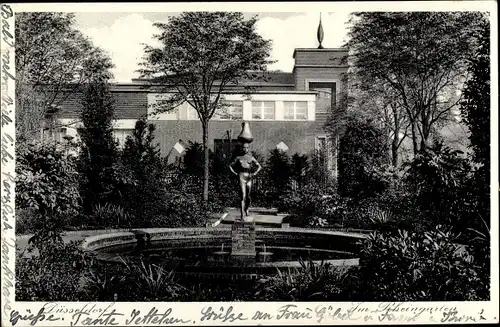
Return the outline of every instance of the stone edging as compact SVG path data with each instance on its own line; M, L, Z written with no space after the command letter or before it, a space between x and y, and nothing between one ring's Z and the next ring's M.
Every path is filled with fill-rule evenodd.
M231 233L231 229L222 229L211 227L200 227L196 228L150 228L104 233L88 237L84 240L81 246L85 251L94 251L110 245L136 243L136 233L150 234L152 240L174 239L177 238L182 240L191 239L204 239L208 238L212 239L217 237L230 237ZM313 235L336 236L352 238L360 240L366 238L366 235L357 233L350 233L335 231L328 231L314 230L302 228L260 228L256 227L256 232L262 236L273 234L292 234Z

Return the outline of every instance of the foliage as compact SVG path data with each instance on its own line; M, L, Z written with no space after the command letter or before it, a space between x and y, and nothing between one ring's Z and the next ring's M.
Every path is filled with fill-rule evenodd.
M145 223L153 227L177 228L182 227L197 227L204 226L207 220L206 208L199 198L199 193L185 193L179 190L172 190L171 192L165 193L165 197L160 207L162 211L159 210L153 214L145 216Z
M296 153L292 155L290 165L290 175L292 179L296 181L299 188L303 186L306 181L306 175L309 170L309 164L307 155L301 155Z
M113 136L112 122L114 115L113 99L109 90L109 86L104 82L98 81L87 84L84 91L83 104L83 109L80 116L84 126L80 132L82 143L80 154L80 171L82 175L81 195L84 201L83 208L87 211L99 203L112 202L117 200L117 190L113 179L114 173L114 164L117 160L118 154L116 142Z
M109 203L105 203L104 205L98 204L93 208L91 215L92 221L96 223L98 227L124 226L128 225L130 228L131 219L131 215L122 206Z
M92 263L92 258L84 253L76 242L66 244L61 243L55 244L39 255L26 256L23 254L16 256L16 301L80 301L80 286L79 282L82 277L86 268Z
M290 188L291 168L289 155L285 152L275 149L270 151L265 168L266 170L266 176L268 177L272 191L273 196L276 198L283 194Z
M16 173L17 177L16 186L16 204L17 208L26 210L33 214L32 225L34 235L31 240L42 252L46 247L51 248L52 243L62 242L58 234L67 226L68 219L79 211L80 205L80 197L78 191L78 175L76 169L75 157L67 156L63 150L58 148L56 144L31 143L17 148Z
M113 66L109 58L101 49L94 46L91 41L75 28L75 15L71 13L45 12L24 12L16 14L15 29L15 36L16 98L16 142L20 143L34 139L41 129L45 118L53 112L68 96L82 85L98 76L111 77L109 70Z
M346 128L340 139L339 156L338 162L339 168L338 191L342 196L349 197L355 199L370 197L383 191L387 187L383 180L379 180L376 170L387 162L387 147L381 129L372 123L350 116L346 125Z
M472 160L477 164L467 197L471 199L474 204L475 212L466 224L469 225L483 235L489 234L490 218L490 115L490 95L491 91L490 78L490 26L488 20L483 20L479 32L479 45L477 53L470 61L471 78L466 83L464 91L464 100L461 104L461 112L463 120L466 124L470 132L469 137L473 152ZM483 220L486 224L482 224Z
M412 162L408 164L409 168L406 173L406 177L416 203L424 218L430 226L438 224L460 227L457 223L463 215L469 214L468 210L465 210L467 204L467 200L464 196L463 191L469 176L470 168L468 161L462 155L461 151L454 150L437 141L433 146L416 156Z
M163 168L163 161L161 158L159 146L154 139L154 133L156 128L154 124L148 124L146 119L142 118L137 121L132 135L127 137L122 154L122 157L125 164L131 167L138 177L144 178L144 175L149 174L153 171L157 173L161 172Z
M314 184L308 184L303 187L294 191L290 191L284 194L280 200L282 206L281 210L290 213L290 224L299 227L307 227L305 226L315 227L323 225L327 223L332 224L342 222L347 206L348 200L341 197L331 190L324 190L320 185Z
M197 142L188 141L189 142L184 153L183 160L183 169L185 173L191 175L196 176L200 178L203 176L203 158L204 154L203 149L203 145Z
M135 284L134 298L151 301L172 300L177 298L185 292L185 288L179 284L177 282L174 271L167 271L164 267L146 262L144 260L134 261L127 261L122 259L126 272L126 277L131 283Z
M460 101L460 96L456 93L467 74L466 62L471 56L477 44L477 31L481 22L485 17L480 12L361 12L354 15L346 47L350 49L352 63L361 82L368 87L375 85L389 96L398 106L403 108L405 116L409 123L414 154L426 148L432 134L438 126L453 118L452 111Z
M236 84L243 78L256 79L256 72L261 72L266 70L272 42L263 39L256 32L256 17L246 20L242 13L232 12L187 12L171 18L168 23L156 23L155 26L162 30L160 34L155 36L160 43L159 47L146 46L142 75L164 85L173 85L177 93L158 106L155 111L159 112L172 110L180 104L187 102L196 110L201 121L203 132L203 152L204 158L203 173L203 200L208 202L209 176L209 150L207 144L208 140L209 122L216 111L223 109L222 100L224 91L232 84Z
M85 271L83 278L83 282L85 286L84 291L84 295L91 301L116 301L119 295L117 291L124 291L125 276L124 276L116 271L111 271L105 268L103 270L101 267L97 268L93 267Z
M324 148L321 148L314 151L309 160L309 168L307 172L307 183L315 183L322 186L327 187L333 186L331 182L331 172L328 168L328 149Z
M284 271L277 269L277 274L274 276L265 277L259 280L256 285L256 297L260 300L287 301L314 301L337 300L342 300L342 282L344 274L334 269L330 264L322 262L318 264L311 261L306 262L300 260L301 268L290 268Z
M423 233L410 233L401 230L394 234L372 234L364 241L360 254L360 265L351 276L352 296L358 300L381 301L463 301L484 300L489 297L488 280L483 276L484 268L477 264L472 257L455 243L451 233L443 231L439 226L437 228Z
M159 145L154 141L155 124L148 124L145 120L141 119L136 122L135 129L131 136L127 137L122 155L122 163L129 171L135 183L124 189L123 197L127 211L133 216L133 223L137 226L144 226L148 225L153 216L162 215L165 208L165 200L168 196L166 179L167 175L167 165L165 160L160 154Z
M30 234L36 231L36 224L39 217L36 210L27 208L25 209L17 208L15 213L16 217L16 224L15 228L16 234Z

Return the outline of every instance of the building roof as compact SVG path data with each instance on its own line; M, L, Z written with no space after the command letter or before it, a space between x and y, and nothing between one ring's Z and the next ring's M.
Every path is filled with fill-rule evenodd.
M247 85L249 84L254 85L273 85L294 86L295 82L294 78L294 74L289 72L273 71L268 71L264 72L255 72L255 79L241 79L241 85ZM151 84L151 79L145 79L135 78L137 79L132 79L132 83L119 84L126 85L160 85L159 83L155 83Z
M147 114L147 95L143 92L123 92L112 90L112 95L114 100L115 116L116 119L139 119ZM78 118L83 108L82 99L82 93L78 92L62 95L63 99L60 104L61 110L58 114L60 118L67 118L69 119Z

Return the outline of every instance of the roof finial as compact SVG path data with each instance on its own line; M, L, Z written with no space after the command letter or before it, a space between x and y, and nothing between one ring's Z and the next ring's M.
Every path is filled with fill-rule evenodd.
M321 14L320 12L320 16L319 25L317 31L317 37L319 44L318 49L323 49L322 43L324 35L321 19Z

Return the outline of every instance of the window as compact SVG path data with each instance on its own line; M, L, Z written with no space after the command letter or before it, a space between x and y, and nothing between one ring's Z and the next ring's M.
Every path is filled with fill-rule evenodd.
M227 120L241 120L243 117L243 101L222 101L222 107L216 111L214 115L214 119Z
M43 138L47 140L50 140L58 142L63 142L64 140L64 136L66 136L67 132L66 128L47 128L43 130Z
M118 129L113 131L114 136L117 142L119 147L123 147L125 145L126 137L133 134L134 129Z
M269 101L254 101L256 102L252 102L252 119L256 119L274 120L275 118L275 102Z
M307 118L307 102L305 101L298 101L294 102L290 101L285 101L284 104L284 119L289 120L306 120Z

